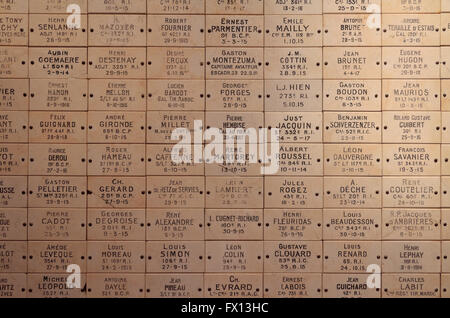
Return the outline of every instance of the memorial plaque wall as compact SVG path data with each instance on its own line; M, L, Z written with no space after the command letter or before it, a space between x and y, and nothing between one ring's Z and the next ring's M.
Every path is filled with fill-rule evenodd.
M361 298L450 297L450 55L450 0L308 0L300 1L255 0L225 1L199 0L0 0L0 298L91 297L203 298L258 297L276 298L337 297ZM67 286L67 278L79 274L80 285ZM368 279L379 274L380 284Z

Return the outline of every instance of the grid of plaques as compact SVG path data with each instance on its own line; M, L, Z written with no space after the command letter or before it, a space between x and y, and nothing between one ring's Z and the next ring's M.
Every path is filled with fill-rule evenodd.
M350 297L450 297L450 0L0 0L0 297L39 297L257 298Z

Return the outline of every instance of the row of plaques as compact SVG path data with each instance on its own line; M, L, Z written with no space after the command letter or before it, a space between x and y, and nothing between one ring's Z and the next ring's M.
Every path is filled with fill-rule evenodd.
M88 209L60 208L5 208L0 213L0 241L47 241L51 240L70 241L94 240L99 241L169 241L234 240L254 240L315 241L319 240L356 241L394 240L403 241L450 240L450 209L359 209L234 209L160 209Z
M208 80L147 80L109 79L0 79L0 111L88 111L203 111L256 112L260 111L275 112L366 111L450 111L450 79L406 80L387 79L381 80Z
M343 0L339 1L329 0L246 0L238 1L234 0L228 1L186 0L165 0L161 1L147 0L135 0L131 1L113 0L106 1L102 0L42 0L38 2L33 0L0 0L0 11L11 13L65 13L67 8L71 3L79 6L82 13L132 13L165 14L251 14L310 14L333 13L365 13L376 5L379 10L374 12L383 13L429 13L450 12L450 6L447 0L428 0L424 1L410 0Z
M71 264L78 265L81 272L96 273L231 273L239 272L244 273L280 272L295 273L299 272L318 273L368 273L372 265L377 265L385 273L450 273L450 241L426 241L274 241L155 241L145 242L97 241L1 241L0 246L0 272L19 273L66 273Z
M354 14L350 15L334 14L319 15L265 15L254 15L250 16L238 15L212 15L208 16L194 15L116 15L94 14L80 16L80 27L76 29L67 27L67 14L54 14L50 15L36 14L0 14L0 46L96 46L187 46L192 47L205 46L228 46L251 47L266 46L271 47L328 46L429 46L450 45L450 13L446 14L383 14L380 27L370 27L371 14Z
M127 47L97 47L83 48L31 47L9 46L0 48L0 78L85 78L170 79L257 79L362 79L431 79L450 78L450 47L341 47L273 48L237 48L229 47L187 48L151 47L147 48Z
M66 286L67 274L0 274L0 297L20 298L24 297L37 298L73 298L84 297L121 298L125 297L136 298L144 297L153 298L259 298L263 297L274 298L316 298L320 297L331 298L427 298L450 298L450 274L380 274L381 288L374 287L368 282L369 274L349 274L287 273L251 274L243 273L221 274L105 274L81 274L81 289L71 289Z

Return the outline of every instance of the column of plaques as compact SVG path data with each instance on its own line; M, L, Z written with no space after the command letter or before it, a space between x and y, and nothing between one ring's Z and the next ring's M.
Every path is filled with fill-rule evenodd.
M444 51L448 51L450 46L450 2L442 0L441 9L441 34L440 43L443 54L441 54L441 61L442 65L440 85L441 89L440 96L441 94L442 128L441 163L441 172L442 196L441 205L442 253L441 296L444 298L450 298L450 268L449 264L450 250L450 234L449 230L450 218L450 204L449 197L450 185L449 181L450 177L450 139L448 138L450 102L450 75L448 71L449 60Z
M0 2L0 29L2 30L0 38L0 166L0 274L0 298L10 298L25 297L27 293L27 192L28 156L28 102L29 92L28 69L28 5L26 0L13 5Z
M86 159L87 105L87 7L81 4L81 25L75 29L69 29L67 25L66 2L40 1L29 1L29 72L30 84L29 107L29 161L28 196L28 297L85 297L84 289L80 288L69 289L66 284L69 270L81 273L81 285L85 284L86 262L86 198L87 194Z
M382 13L383 74L383 201L382 224L382 295L387 298L398 297L440 297L441 245L440 239L441 215L441 149L440 66L440 1L434 1L407 3L400 1L383 1Z
M206 178L205 243L206 247L205 296L217 298L244 297L263 297L263 279L263 178L260 171L261 163L258 157L259 141L257 137L259 129L264 125L263 102L264 23L263 8L263 1L251 0L243 2L228 2L206 1L206 113L205 126L214 134L221 134L223 138L214 139L205 135L205 172ZM247 286L243 290L236 286ZM246 134L251 129L254 133Z
M147 73L148 96L147 129L147 182L146 247L147 255L146 296L153 298L184 298L188 297L199 298L204 296L205 247L204 238L204 202L205 192L204 165L202 159L202 133L204 129L205 89L205 0L188 1L181 5L176 2L164 2L148 0L147 37L148 64ZM178 133L172 139L172 132L177 129ZM171 151L178 142L177 150Z
M139 0L130 2L92 0L88 2L89 63L88 68L89 88L88 141L88 200L87 293L88 297L128 297L137 298L145 296L146 250L145 246L146 168L146 111L147 103L146 63L147 19L146 12L147 4L145 0Z
M264 296L270 298L301 298L322 296L322 219L323 197L323 155L322 130L322 1L312 1L309 5L286 6L274 1L265 1L265 82L265 127L269 129L269 142L267 155L279 153L271 160L279 163L278 171L269 170L265 177L264 231ZM279 150L274 143L275 139L279 144Z
M376 298L381 296L380 287L368 286L368 271L377 268L379 273L381 269L381 246L382 162L381 81L381 27L376 18L380 19L380 1L358 1L352 5L325 0L323 21L324 101L324 215L323 226L324 242L323 297ZM377 10L374 16L366 12L369 5L373 5Z

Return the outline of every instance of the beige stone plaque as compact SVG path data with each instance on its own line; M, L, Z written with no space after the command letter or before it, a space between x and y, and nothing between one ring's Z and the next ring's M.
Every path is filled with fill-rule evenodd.
M324 1L323 12L326 13L364 13L370 11L373 6L376 5L381 6L381 0L346 0L342 1Z
M331 46L366 46L364 47L373 46L381 46L381 32L380 28L370 27L368 26L368 22L373 16L369 14L353 14L349 16L341 14L327 14L323 16L323 26L324 30L323 39L324 45Z
M263 210L253 209L247 209L231 210L207 209L205 212L205 240L263 240Z
M441 296L443 298L450 298L450 275L448 274L442 274L441 277L441 289L442 287Z
M101 242L89 241L87 244L87 272L92 273L141 273L145 272L145 242L141 241L142 242Z
M381 192L382 186L382 177L324 177L324 207L329 208L381 208L382 198Z
M118 210L110 209L88 209L87 215L88 223L87 237L89 241L93 240L104 241L129 241L145 240L145 209L122 209Z
M441 5L441 12L450 12L450 3L447 2L449 1L443 0L442 0Z
M87 276L87 298L142 298L145 294L145 274L122 274L124 273L116 274L112 273L104 274L93 274L89 273Z
M86 240L86 214L84 209L60 209L52 208L48 209L36 208L30 208L28 211L28 239L35 241L48 241L52 240L63 241L79 241Z
M450 112L443 112L441 113L442 133L442 142L443 144L447 144L450 143Z
M87 77L87 48L68 48L56 47L42 48L34 47L29 49L29 58L30 62L29 69L29 74L30 78L77 78L79 79Z
M324 146L324 174L331 176L349 175L360 176L382 176L382 150L379 145L367 144L338 144L334 145L328 144Z
M68 14L29 14L29 46L48 46L61 47L70 46L74 47L83 46L87 46L88 33L87 26L87 15L85 14L79 16L81 27L79 28L70 28L67 26Z
M264 2L260 0L255 0L233 1L206 1L206 13L210 15L215 14L244 14L248 15L255 14L262 14L264 9Z
M225 46L230 47L237 46L241 47L250 46L263 46L264 40L263 32L264 20L264 16L260 15L248 15L244 16L240 15L207 15L206 20L206 46ZM199 21L203 21L202 17Z
M279 272L277 273L288 272L293 273L295 272L322 273L322 241L301 241L297 242L287 241L264 241L264 268L265 272Z
M440 7L440 0L413 1L395 0L382 0L382 12L385 13L439 13Z
M221 209L228 208L232 209L253 207L251 208L263 208L263 177L206 177L206 201L205 199L206 208L213 208Z
M383 126L384 130L383 135L383 142L388 143L441 143L441 112L383 112Z
M383 110L392 111L418 111L416 110L425 111L440 111L440 106L439 102L440 98L440 80L383 80Z
M22 298L26 297L27 293L26 286L27 288L27 274L0 274L0 298ZM2 6L2 2L0 2L0 10Z
M450 238L450 209L446 208L444 210L444 207L441 211L441 230L441 239L445 240L449 240Z
M159 1L147 0L147 14L155 14L153 13L161 14L200 14L204 13L205 5L205 0L189 1L181 3L177 0L171 0Z
M90 47L88 52L89 56L88 73L89 78L100 78L119 79L123 78L132 79L146 79L146 48L116 47L105 48L99 47Z
M264 240L283 240L288 241L305 240L322 240L322 210L318 209L264 209Z
M359 112L350 113L342 112L326 112L324 115L324 141L328 143L381 143L382 127L381 113Z
M28 45L28 15L24 14L10 14L12 13L2 14L6 11L0 10L1 14L0 15L0 46L11 46L15 45L20 46L24 46Z
M147 224L146 239L154 241L187 241L204 240L204 230L205 226L204 219L204 213L203 209L186 209L148 209L146 215Z
M28 1L26 0L0 0L0 9L2 12L11 13L28 13Z
M183 163L175 163L172 159L172 155L173 145L165 145L163 144L159 145L153 144L155 145L146 145L147 156L146 171L147 175L157 176L157 175L161 176L169 174L172 175L190 175L203 176L205 171L204 168L204 163L194 163L194 158L193 154L183 153L178 154L186 161Z
M89 115L88 137L89 143L143 143L145 139L145 118L143 112L133 112L124 111L120 112L90 112Z
M303 15L299 16L285 15L265 15L265 47L287 47L310 46L322 46L322 15Z
M440 42L440 14L383 14L382 21L382 34L383 46L439 46Z
M230 242L222 241L206 241L206 272L214 272L218 273L229 272L233 273L250 272L263 272L263 241L234 241Z
M277 112L265 117L265 125L270 131L273 128L279 129L278 133L271 131L270 133L275 135L277 139L280 143L318 143L322 142L322 112L308 112L286 113Z
M89 14L89 38L88 42L90 46L119 46L123 47L136 46L142 46L146 45L146 16L144 15L107 14Z
M439 273L441 270L441 246L440 242L425 242L407 241L405 242L382 242L383 256L382 266L385 273L389 273L412 272L416 273L420 272L429 273Z
M245 111L243 112L259 111L263 111L264 91L264 82L260 80L208 80L206 83L206 110L211 111Z
M419 145L410 144L400 145L383 144L383 151L384 158L383 169L383 174L392 176L395 175L416 175L439 176L441 172L440 153L440 145L427 144Z
M383 78L388 79L398 78L411 79L421 79L425 78L430 79L436 79L440 78L440 63L439 59L440 55L440 47L410 47L406 48L400 47L383 47L382 53L383 59Z
M183 272L196 273L203 273L205 270L205 241L194 241L178 242L174 241L154 242L147 242L146 250L147 260L147 273L179 273Z
M25 144L5 144L0 148L0 175L15 175L19 176L28 174L28 146Z
M264 297L271 298L321 298L322 294L322 275L313 273L312 274L308 273L290 274L292 273L281 274L269 273L264 275Z
M319 144L307 144L283 143L279 145L279 152L275 159L278 160L280 166L277 175L288 175L292 176L296 175L323 176L323 145Z
M125 79L121 80L109 80L93 79L89 81L89 111L120 111L124 110L129 111L146 111L146 84L145 80L129 80Z
M208 47L206 50L206 79L258 79L262 80L264 71L263 66L264 51L263 48L218 48ZM265 76L268 78L267 73Z
M441 78L450 78L450 47L441 47Z
M10 208L27 207L26 193L27 189L27 177L23 176L4 176L0 178L0 208Z
M0 238L2 241L19 240L27 240L27 209L23 208L19 208L3 209L0 213Z
M367 281L370 274L323 274L323 296L326 298L381 298L381 288L369 288Z
M322 14L322 1L286 1L270 0L266 0L264 3L265 15L284 14L295 15L300 14Z
M70 242L56 241L39 242L35 241L28 241L28 273L66 273L69 265L76 264L80 266L81 272L86 272L86 241L74 241Z
M29 79L0 79L0 111L10 111L12 110L17 111L24 110L28 110L29 92Z
M442 144L441 147L441 171L442 175L448 175L450 170L450 145L444 144Z
M146 12L147 2L146 0L136 0L132 1L112 0L108 1L100 0L88 0L88 7L89 13L141 13L141 14Z
M265 68L265 79L286 79L290 80L297 79L322 79L322 48L264 48Z
M326 241L323 243L324 273L364 273L368 272L368 267L373 264L380 266L381 264L381 259L382 247L380 241L340 241L338 242Z
M31 273L27 275L28 297L33 298L84 298L86 295L86 274L81 274L80 278L81 288L68 288L67 285L68 273L62 273L61 274L55 273L50 273L35 274Z
M243 113L225 112L207 112L205 116L206 129L213 128L217 128L224 136L223 138L225 142L230 141L230 138L242 142L244 141L253 144L259 142L254 138L245 139L247 130L252 129L257 130L263 127L264 115L262 112L247 112ZM235 133L230 137L227 132L228 129L235 129ZM207 140L213 143L222 143L222 141L214 139L215 140Z
M441 98L441 106L442 111L449 111L450 109L450 80L441 80L441 89L442 93Z
M440 274L383 274L382 277L383 290L382 297L385 298L440 298Z
M145 177L124 177L121 176L117 177L89 177L88 207L99 208L140 208L145 206Z
M86 143L87 112L43 112L30 112L29 125L30 134L29 139L29 143L63 143L67 144L74 143Z
M2 241L0 244L0 273L23 273L27 272L27 241Z
M204 79L205 49L201 48L187 48L149 47L147 50L147 78L152 79L188 79L197 80Z
M323 177L265 177L265 208L322 208L323 204Z
M175 110L192 111L203 111L205 108L205 90L204 81L198 80L147 80L148 85L147 89L148 95L147 110L152 111L160 110L161 111Z
M86 176L86 146L82 144L29 144L29 175L37 176L42 175L59 175L82 176Z
M204 279L203 274L150 274L146 276L146 298L203 298Z
M304 112L309 111L316 112L322 110L322 80L264 80L265 88L265 112L289 112L300 111Z
M87 4L88 0L49 0L35 1L31 0L29 3L29 12L32 13L67 13L67 8L70 4L74 4L79 6L81 10L81 13L87 13Z
M107 175L138 176L145 175L145 156L146 158L145 150L146 152L145 145L135 144L124 144L120 145L116 144L102 144L98 145L88 145L88 175L101 175L99 176Z
M430 208L434 207L438 208L440 205L440 177L383 177L383 207L419 207L423 208L426 207Z
M60 208L64 207L77 208L84 208L86 205L86 189L87 177L74 177L44 176L31 176L28 178L29 192L28 201L29 207L56 207Z
M28 53L29 49L26 47L0 47L0 78L27 78L29 73L28 72Z
M442 272L445 273L449 273L450 271L450 264L449 260L450 250L450 242L448 241L442 241ZM438 243L440 242L435 242Z
M201 135L202 127L201 125L204 119L204 112L187 112L179 111L175 112L163 111L157 112L147 112L147 143L156 144L176 144L180 142L189 144L192 142L185 140L180 136L176 139L172 139L172 134L175 129L181 129L188 130L191 136L191 140L196 143L200 143L194 140L194 134L196 133ZM195 126L195 121L201 121L199 125Z
M450 207L450 177L446 176L442 176L444 177L441 177L441 186L442 190L441 201L441 205L445 207Z
M417 241L422 240L439 240L441 236L441 212L439 209L383 209L383 239L390 240L413 240ZM444 232L444 227L442 229Z
M25 142L26 144L28 137L28 132L27 128L28 122L28 111L0 111L0 142L5 143L13 143L17 142L21 143Z
M327 111L381 111L381 82L378 80L324 80L324 89L323 108Z
M54 110L61 111L87 111L88 107L88 81L85 79L74 79L71 78L67 79L30 79L30 110L35 111L50 111Z
M361 47L325 47L323 50L323 59L324 63L323 72L324 79L381 79L381 48Z
M380 240L382 228L381 224L381 214L379 209L359 209L355 210L347 209L342 210L338 209L324 209L323 216L323 234L324 240L348 240L363 241Z
M157 177L151 176L153 177L147 177L147 208L202 208L205 206L204 193L204 177L191 176L189 177L165 176Z
M233 273L233 274L204 274L205 294L206 298L259 298L263 296L263 274L258 274Z

